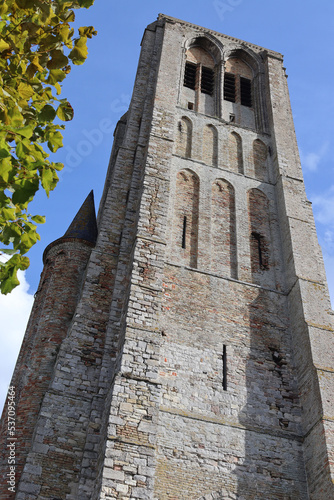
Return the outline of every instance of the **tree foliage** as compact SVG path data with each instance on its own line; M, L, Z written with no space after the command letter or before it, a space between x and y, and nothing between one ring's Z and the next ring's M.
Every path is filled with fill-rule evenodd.
M0 3L0 244L11 248L0 248L0 253L7 254L7 262L0 262L0 288L2 293L6 294L19 284L16 271L26 269L29 265L29 259L24 255L40 238L37 232L37 225L46 222L43 216L28 214L28 204L32 201L37 190L42 186L48 195L56 186L58 179L57 172L63 168L63 164L49 161L50 152L55 153L62 145L62 132L64 125L59 125L59 120L66 122L73 118L73 110L66 98L61 98L61 83L71 71L71 64L82 65L87 57L87 40L97 33L92 26L79 28L77 35L71 24L75 19L74 9L91 7L95 0L7 0Z

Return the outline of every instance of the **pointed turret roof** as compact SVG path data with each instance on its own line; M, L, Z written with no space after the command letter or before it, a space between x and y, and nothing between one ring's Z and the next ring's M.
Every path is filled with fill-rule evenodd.
M95 244L96 242L98 232L97 227L93 189L87 197L68 228L63 237L64 238L78 238Z
M67 241L76 240L81 240L85 244L91 246L95 246L98 232L97 225L93 191L91 191L80 208L64 235L51 243L45 248L43 255L43 262L45 263L46 256L49 250L55 246Z

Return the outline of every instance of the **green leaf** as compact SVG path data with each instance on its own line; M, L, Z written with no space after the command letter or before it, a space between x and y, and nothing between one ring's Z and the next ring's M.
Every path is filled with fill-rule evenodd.
M80 7L88 8L94 4L94 0L77 0Z
M56 111L51 105L47 104L46 104L38 116L40 122L52 122L54 119L56 115Z
M54 83L54 87L55 87L57 91L57 95L60 95L61 93L61 88L59 84L60 83Z
M49 192L53 190L55 187L59 179L55 172L50 168L45 168L44 170L43 168L41 175L41 179L42 185L48 196L49 196Z
M20 270L25 270L29 267L30 263L30 261L28 257L24 256L22 256L20 260Z
M18 86L18 92L20 96L24 99L28 99L33 96L35 92L34 91L31 86L23 82L20 82Z
M10 47L10 45L2 39L0 39L0 52L5 51L3 50L8 50Z
M23 136L24 137L29 139L32 135L34 130L34 125L30 125L20 128L18 128L15 130L18 134Z
M71 10L67 11L65 11L63 15L64 20L69 23L70 22L74 22L75 20L75 13ZM64 2L60 2L58 3L62 3Z
M1 6L0 4L0 16L1 16L5 15L8 9L8 5L4 2Z
M63 121L69 121L73 119L74 111L70 103L66 102L60 104L57 110L57 116Z
M84 63L86 59L88 54L88 50L86 44L87 38L84 36L76 40L75 41L75 45L71 52L69 53L69 57L73 62L74 64L79 65L80 65Z
M38 55L36 54L33 58L31 62L32 62L32 64L36 67L38 71L42 72L44 69L40 64L40 60Z
M15 2L19 8L23 9L27 9L31 8L35 6L36 0L15 0Z
M23 205L27 202L32 199L36 192L39 188L39 180L37 177L33 179L22 180L13 193L12 200L14 204L23 204Z
M44 224L46 219L45 220L45 216L41 216L37 215L36 216L32 216L31 219L32 220L38 224Z
M6 266L1 266L0 273L1 288L0 289L2 294L6 295L11 292L14 288L20 284L20 283L17 277L18 267L8 265L8 261L5 265ZM8 266L8 269L5 268Z
M0 180L2 177L2 180L7 184L10 178L10 177L14 175L13 172L13 166L11 162L10 158L2 158L4 159L0 159Z
M53 85L58 82L62 82L66 77L66 73L63 71L59 69L52 69L50 71L47 79L46 82L52 85Z
M27 252L37 241L39 239L39 235L33 230L29 230L31 231L24 232L21 237L21 241L19 245L18 246L18 250L19 248L21 254L23 254Z
M26 152L27 152L25 147L23 141L18 141L17 139L16 144L16 151L15 149L16 154L19 159L24 159L26 156Z
M5 263L0 262L0 271L1 293L6 294L10 293L14 288L20 284L17 275L18 270L24 270L28 268L30 263L28 257L20 255L16 253Z
M23 125L24 120L23 116L19 110L17 106L15 106L8 109L8 116L10 117L11 121L11 126L15 127L19 127Z
M15 208L9 208L4 207L1 211L1 215L4 219L8 221L13 220L15 220L16 216L16 212Z
M51 167L58 171L60 171L64 168L64 164L59 162L56 162L51 164L53 166Z
M8 150L3 148L1 148L0 151L0 159L5 158L11 157L10 156L10 154Z
M91 38L96 35L97 35L97 31L95 30L93 26L83 26L85 27L80 27L78 31L79 31L80 36L84 36L90 38Z
M47 63L47 67L50 69L59 69L67 65L68 63L68 59L63 53L61 50L52 50L51 53L51 60Z
M59 148L63 146L62 139L63 139L61 133L58 131L54 132L50 132L48 135L48 143L47 143L49 148L52 152L56 152Z
M10 224L10 223L6 224L1 234L0 238L2 242L3 243L7 245L16 241L19 242L21 235L22 231L21 228L16 221L15 222Z

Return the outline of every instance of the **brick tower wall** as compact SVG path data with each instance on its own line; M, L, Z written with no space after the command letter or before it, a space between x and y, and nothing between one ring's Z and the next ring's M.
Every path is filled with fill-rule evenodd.
M257 61L257 72L254 78L258 94L254 99L255 116L236 103L233 107L222 101L222 92L213 97L217 112L223 119L186 108L192 94L186 88L186 101L182 102L183 67L187 41L205 36L210 40L214 39L226 57L240 54L240 42L169 18L165 25L139 218L121 368L116 377L111 406L101 498L131 498L188 499L211 493L216 498L305 498L324 499L332 495L333 485L330 477L331 413L324 414L323 405L329 394L326 382L319 385L307 323L315 323L328 343L332 338L332 321L322 262L309 203L304 191L281 55L243 42L244 59ZM235 199L221 204L230 211L229 237L226 241L226 228L211 224L216 202L212 187L218 182L231 187L229 196ZM214 245L221 244L217 234L220 229L224 235L224 251L231 255L231 242L236 241L235 271L216 266ZM218 155L204 151L216 141L202 141L207 125L217 129ZM232 133L240 136L231 167L229 163ZM316 303L301 293L301 287L313 287L318 293ZM188 239L182 249L183 217L187 217ZM298 227L301 220L304 224L306 239ZM324 349L318 336L317 352ZM223 81L221 64L217 77ZM196 94L193 103L200 109ZM329 373L322 363L321 373Z
M16 479L20 477L30 448L33 434L41 404L53 374L58 352L72 320L79 297L83 276L91 251L91 247L89 243L69 238L64 238L55 242L49 249L45 257L44 266L32 311L11 383L15 392L16 424L15 433ZM9 470L7 460L8 456L7 439L7 414L5 405L1 422L1 477L0 498L12 498L16 496L8 491L7 474Z

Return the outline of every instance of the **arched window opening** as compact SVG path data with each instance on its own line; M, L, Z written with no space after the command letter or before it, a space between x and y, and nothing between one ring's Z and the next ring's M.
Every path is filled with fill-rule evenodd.
M215 116L217 114L216 110L217 92L217 62L214 58L218 56L218 51L217 47L213 47L213 44L204 38L197 38L194 42L186 51L186 59L184 71L182 96L181 97L182 105L188 109L192 109L198 112Z
M178 124L177 138L176 145L176 152L177 154L186 158L191 158L192 140L192 123L187 117L183 117Z
M217 130L214 126L210 125L205 125L203 132L203 151L202 158L205 163L213 166L217 166L218 158L218 134Z
M226 67L224 77L224 99L234 103L239 103L244 106L252 107L252 81L253 77L251 68L243 61L237 58L230 58L226 63Z
M184 265L197 268L198 238L199 199L199 180L197 174L187 169L179 172L176 179L176 190L174 214L173 225L173 246L172 255L178 262Z
M229 167L233 172L243 174L244 172L243 164L243 160L242 141L240 136L236 132L232 132L229 137L228 147L229 157Z
M254 108L255 109L254 83L254 68L247 64L243 58L242 51L238 51L241 57L231 57L225 62L224 83L223 93L224 101L222 116L227 122L233 122L240 125L255 129L256 128Z
M211 218L212 224L211 229L212 239L211 237L212 245L211 251L212 257L212 262L211 264L213 272L236 279L237 275L236 235L235 195L233 186L227 180L219 179L214 182L212 189L212 211Z
M267 166L268 148L261 140L257 139L253 143L253 176L257 179L263 181L267 181Z
M261 191L257 189L251 189L248 194L249 222L250 246L251 272L253 282L257 284L270 284L270 277L266 275L271 270L270 243L270 226L269 201L266 195Z

